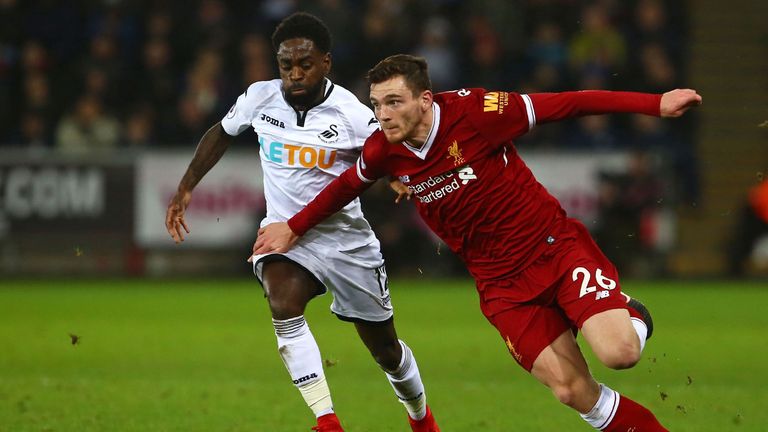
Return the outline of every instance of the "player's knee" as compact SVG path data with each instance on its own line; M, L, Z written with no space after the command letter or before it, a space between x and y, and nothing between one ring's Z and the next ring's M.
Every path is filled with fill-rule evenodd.
M565 405L573 408L576 406L579 396L579 390L576 385L570 384L561 384L550 387L554 395L561 403Z
M372 343L367 340L368 349L376 362L383 370L390 372L395 371L400 365L400 361L403 354L400 346L400 342L396 339L390 340L378 340Z
M269 305L273 318L278 319L287 319L302 315L304 307L302 305L290 298L275 296L268 296Z
M394 340L393 342L389 343L376 344L376 346L371 349L371 353L377 363L384 371L395 371L399 367L402 355L401 349L398 341Z
M606 366L613 369L627 369L636 365L639 361L641 357L641 353L639 341L631 340L625 340L627 341L622 341L612 346L611 349L599 355L601 362Z

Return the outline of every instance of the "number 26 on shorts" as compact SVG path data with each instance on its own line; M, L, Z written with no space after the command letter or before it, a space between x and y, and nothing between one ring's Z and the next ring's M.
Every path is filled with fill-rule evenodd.
M576 267L572 273L572 279L575 283L582 276L579 298L591 293L597 291L597 286L590 284L592 277L591 273L584 267ZM597 268L594 275L594 279L601 288L607 290L613 290L617 285L615 281L602 275L602 269Z

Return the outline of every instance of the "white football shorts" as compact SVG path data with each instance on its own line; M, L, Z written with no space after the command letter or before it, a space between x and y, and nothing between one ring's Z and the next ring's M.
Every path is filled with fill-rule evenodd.
M275 254L253 255L253 272L263 286L262 267L266 258L276 255L280 255L298 264L307 270L328 290L332 292L333 300L330 310L341 319L347 321L363 320L373 322L385 321L393 316L393 308L391 304L386 271L378 242L376 241L362 247L346 251L339 251L315 244L297 244L285 254Z

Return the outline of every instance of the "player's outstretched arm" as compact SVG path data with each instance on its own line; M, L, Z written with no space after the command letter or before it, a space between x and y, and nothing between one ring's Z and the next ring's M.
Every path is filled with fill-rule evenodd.
M167 230L171 237L177 244L184 241L184 233L190 232L184 218L185 212L191 200L192 192L195 187L203 177L220 159L228 147L232 139L224 130L220 122L210 128L201 139L196 149L194 156L180 182L176 193L168 205L165 222Z
M662 95L636 92L596 90L574 91L558 93L533 93L529 95L533 109L528 122L539 124L557 121L568 118L590 115L616 113L633 113L664 117L678 117L690 108L701 104L702 98L692 89L676 89Z
M660 113L661 117L679 117L685 113L688 109L702 104L702 98L695 90L689 89L675 89L662 95L660 105Z
M326 186L323 190L298 213L291 218L285 223L276 223L270 224L260 229L252 251L254 255L286 252L299 238L316 225L342 209L374 183L362 181L358 175L356 166L352 166Z

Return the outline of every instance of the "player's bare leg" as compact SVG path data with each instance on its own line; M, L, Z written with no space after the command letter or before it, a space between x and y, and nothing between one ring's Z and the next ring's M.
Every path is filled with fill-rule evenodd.
M546 348L541 353L534 362L531 372L538 380L549 387L560 402L578 411L583 419L595 428L607 432L624 432L628 430L647 432L663 432L667 431L649 410L602 384L598 384L590 374L587 365L571 331L565 332Z
M634 366L639 360L647 339L653 334L653 323L649 310L640 302L621 292L627 304L627 309L618 309L596 314L585 321L581 330L593 350L602 363L609 367L616 369L624 369Z
M320 351L303 315L307 304L319 291L318 283L304 269L293 263L285 261L272 261L264 264L262 276L264 287L272 314L279 352L294 384L299 390L308 405L318 419L318 424L314 430L332 432L343 431L334 411L329 388L324 375Z
M416 361L409 347L402 341L398 339L392 317L388 320L380 323L360 322L355 322L356 329L361 339L369 350L375 360L384 371L398 398L404 404L409 415L409 421L413 431L422 432L439 432L439 429L426 402L426 397Z
M531 374L549 388L560 402L582 413L588 412L598 400L600 391L599 385L590 374L588 367L572 332L567 330L541 352L534 362Z
M614 309L596 314L585 321L581 329L585 339L599 360L608 367L614 369L624 369L633 367L640 359L642 350L639 336L631 321L629 312L625 309Z

